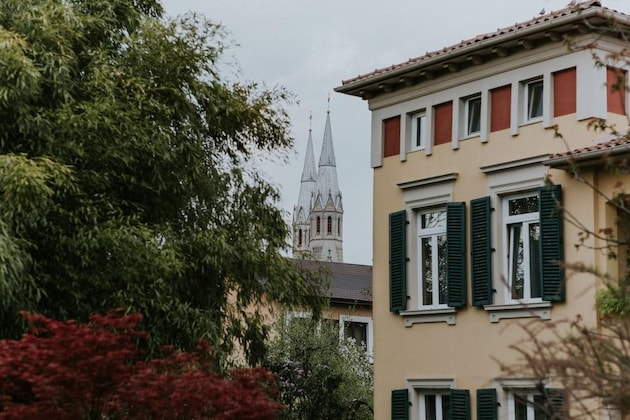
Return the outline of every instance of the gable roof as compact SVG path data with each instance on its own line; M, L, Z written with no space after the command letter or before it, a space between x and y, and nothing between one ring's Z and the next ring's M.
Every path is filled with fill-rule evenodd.
M553 168L566 170L578 166L593 166L605 164L612 158L630 154L630 139L625 137L609 136L588 146L552 155L544 164Z
M307 260L295 260L299 265L305 269L313 271L323 270L323 272L330 275L330 285L327 294L330 298L332 303L350 303L365 306L372 306L372 266L355 264Z
M494 32L486 33L450 46L410 59L405 62L382 68L342 81L342 86L335 88L335 91L368 99L380 94L392 91L401 87L413 85L425 80L431 80L442 74L459 70L465 67L483 63L497 57L503 57L518 49L529 49L547 42L561 42L564 35L590 32L586 24L605 27L611 19L626 26L630 26L630 16L601 6L600 1L591 0L570 5L560 10L541 15L524 22L501 28Z

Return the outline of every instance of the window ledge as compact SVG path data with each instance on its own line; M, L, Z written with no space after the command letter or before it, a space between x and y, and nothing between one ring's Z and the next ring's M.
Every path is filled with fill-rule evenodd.
M404 319L404 327L411 327L417 323L431 323L444 322L450 325L455 325L456 315L455 317L456 309L451 307L435 309L401 311L400 314Z
M543 320L547 320L551 319L551 310L552 306L551 302L544 301L542 302L524 303L512 304L490 305L485 305L484 309L489 312L490 323L497 323L502 319L524 318L537 317Z

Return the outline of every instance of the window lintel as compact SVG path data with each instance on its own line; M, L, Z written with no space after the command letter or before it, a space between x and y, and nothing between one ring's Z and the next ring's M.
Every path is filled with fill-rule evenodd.
M457 180L458 173L449 173L445 174L417 180L404 182L397 184L400 189L405 190L436 184Z

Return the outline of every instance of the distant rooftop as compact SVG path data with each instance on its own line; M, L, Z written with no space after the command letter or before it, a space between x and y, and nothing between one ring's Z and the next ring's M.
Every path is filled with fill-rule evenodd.
M314 271L319 270L324 270L330 274L330 285L328 291L328 295L333 303L346 303L367 306L372 306L372 266L355 264L306 260L296 260L303 268Z

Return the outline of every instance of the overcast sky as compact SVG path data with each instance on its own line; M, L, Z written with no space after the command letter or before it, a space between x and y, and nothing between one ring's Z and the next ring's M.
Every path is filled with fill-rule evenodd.
M288 106L292 122L292 134L295 139L295 152L289 164L267 163L263 169L282 194L281 206L286 210L286 220L290 223L293 207L297 200L309 126L309 116L312 111L312 131L317 162L319 157L329 94L332 128L340 189L343 195L344 215L344 262L372 265L372 171L369 158L370 116L366 103L359 98L339 94L332 91L344 80L452 45L482 33L486 33L536 17L543 8L547 12L565 7L569 0L305 0L163 0L167 15L174 16L193 11L223 25L237 46L228 51L228 57L238 62L241 72L241 79L263 83L269 86L282 85L295 95L298 103ZM627 0L603 0L604 7L630 13L630 4Z

